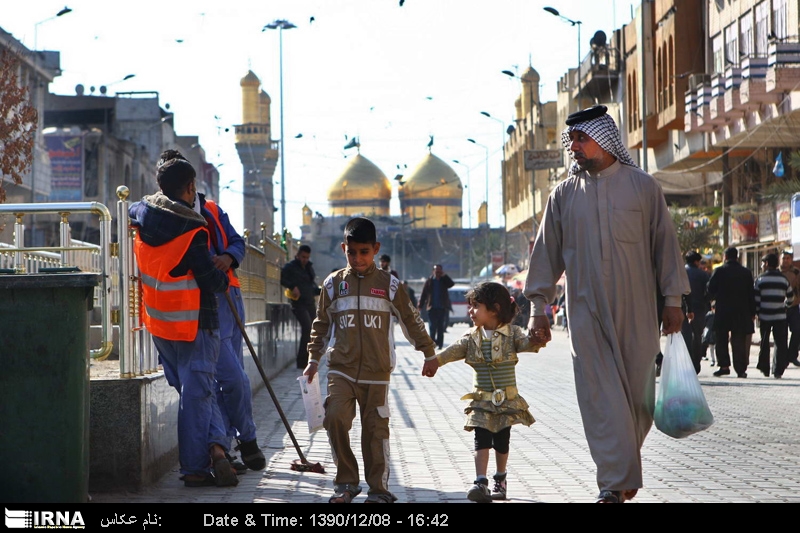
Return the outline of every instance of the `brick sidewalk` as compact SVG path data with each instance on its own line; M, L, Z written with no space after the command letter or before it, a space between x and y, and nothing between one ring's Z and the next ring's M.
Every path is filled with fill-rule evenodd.
M716 422L708 431L681 440L672 439L653 428L643 448L645 485L635 502L800 502L800 414L800 369L790 365L781 381L763 377L755 370L756 348L751 351L751 370L747 379L713 377L705 360L699 377ZM466 364L453 363L442 368L433 380L421 376L422 356L400 339L397 344L398 358L390 393L391 417L391 466L390 487L401 502L435 502L468 503L464 495L475 476L472 454L472 434L462 430L464 402L458 399L471 389L472 371ZM518 385L538 422L530 427L515 426L512 430L508 470L510 502L592 502L597 493L594 464L589 454L577 408L567 333L556 327L551 344L538 354L524 354L517 368ZM267 469L242 475L238 487L187 489L178 478L177 468L155 484L138 493L92 493L94 502L326 503L331 493L335 469L324 430L309 436L297 380L300 371L290 367L270 382L302 451L310 462L321 462L327 473L297 473L289 468L298 455L266 389L262 388L254 398L258 439L268 460ZM359 423L357 417L351 436L360 466ZM464 332L465 325L449 328L444 343L449 344ZM353 501L363 502L367 489L364 483L364 492Z

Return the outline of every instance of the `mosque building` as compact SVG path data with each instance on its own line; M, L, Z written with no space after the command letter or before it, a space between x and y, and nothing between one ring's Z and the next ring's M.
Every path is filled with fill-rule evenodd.
M462 228L464 187L458 175L447 163L429 151L408 174L396 178L400 213L391 213L390 205L393 198L393 184L379 167L362 154L358 143L359 152L349 160L340 174L332 182L327 192L328 213L314 212L304 205L301 243L311 245L315 271L321 279L331 271L345 266L340 245L344 226L349 219L355 216L366 216L375 222L382 252L391 255L393 267L404 279L417 280L429 276L433 263L440 263L453 278L470 278L470 272L477 274L481 266L486 264L485 235L489 231L495 244L500 242L503 229L473 228Z

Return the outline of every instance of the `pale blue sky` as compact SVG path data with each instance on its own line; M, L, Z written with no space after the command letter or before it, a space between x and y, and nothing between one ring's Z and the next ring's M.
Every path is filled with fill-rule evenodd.
M512 121L519 82L500 73L503 69L523 71L530 62L541 75L543 101L556 99L556 82L578 61L578 28L542 10L554 6L564 17L581 21L581 54L586 55L592 35L600 29L607 34L629 21L638 1L603 0L406 0L401 8L398 0L249 0L209 1L141 0L133 4L96 0L36 0L21 8L18 2L0 0L0 26L28 46L61 51L62 74L50 87L55 94L75 94L75 86L109 85L109 95L117 91L158 91L162 107L169 102L178 135L198 135L210 161L220 166L220 186L231 185L220 201L241 231L241 168L234 145L233 130L223 130L241 122L240 79L252 68L272 99L273 138L280 138L279 40L277 31L261 32L263 26L276 19L287 19L298 27L283 32L286 220L290 231L299 236L302 204L327 214L326 190L356 150L343 151L347 136L359 136L362 155L380 167L391 180L399 164L412 168L425 156L430 135L434 135L433 153L450 164L465 183L470 179L472 220L476 224L478 206L485 198L486 150L465 140L470 137L489 148L490 224L501 225L499 178L503 132ZM65 4L74 11L49 21ZM275 183L275 204L280 206L280 185ZM481 116L484 110L504 123ZM115 84L133 72L135 78ZM281 180L279 164L274 181Z

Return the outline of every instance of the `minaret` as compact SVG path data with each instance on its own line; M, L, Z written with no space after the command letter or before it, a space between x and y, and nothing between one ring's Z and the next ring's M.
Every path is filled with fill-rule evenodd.
M247 75L241 79L240 85L242 89L242 125L235 125L235 138L236 146L243 168L243 225L250 230L251 239L259 239L261 223L265 224L266 235L270 236L274 234L274 214L275 210L273 188L273 177L279 155L277 141L271 140L270 113L271 100L268 94L262 90L260 80L252 71L248 71Z

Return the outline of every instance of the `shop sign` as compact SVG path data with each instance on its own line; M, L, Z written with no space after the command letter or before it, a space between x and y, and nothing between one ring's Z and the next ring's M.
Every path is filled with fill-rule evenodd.
M777 231L777 241L790 242L792 239L792 227L790 202L778 202L776 205Z
M562 150L552 149L548 150L524 150L524 166L525 170L537 170L542 169L557 168L561 166L561 158Z
M791 219L792 243L794 252L796 257L800 257L800 192L793 195L791 202Z
M753 205L749 204L735 205L730 206L730 237L729 242L734 245L737 244L753 242L757 241L758 233L758 215Z
M771 242L775 240L776 236L776 225L777 219L774 204L770 202L758 206L758 238L759 242Z

